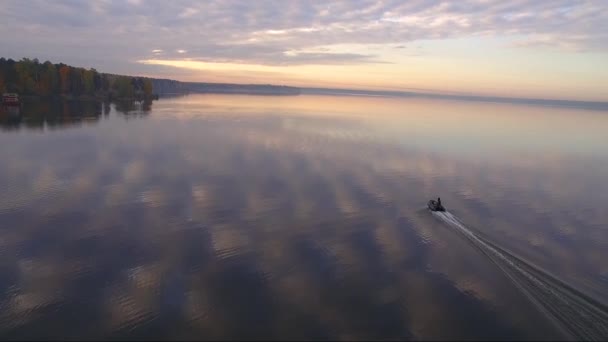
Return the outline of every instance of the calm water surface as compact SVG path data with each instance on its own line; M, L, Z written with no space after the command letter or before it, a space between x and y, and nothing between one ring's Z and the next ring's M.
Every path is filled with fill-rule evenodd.
M543 291L550 279L538 274L534 281L510 262L514 258L547 273L598 302L608 302L608 112L546 107L417 99L311 96L286 97L221 95L194 95L163 99L141 107L89 103L57 104L27 104L18 116L2 111L0 117L0 339L156 338L161 339L486 339L563 339L568 337L549 312L560 303L554 292ZM457 226L425 210L427 200L440 195L451 215L503 252L499 258L483 244L466 237Z

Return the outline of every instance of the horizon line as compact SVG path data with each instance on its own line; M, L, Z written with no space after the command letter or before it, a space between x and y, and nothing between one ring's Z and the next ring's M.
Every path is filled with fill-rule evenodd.
M165 78L161 80L166 80L189 84L229 85L236 86L261 86L286 87L306 91L304 94L309 95L329 95L360 96L397 97L402 97L411 96L461 100L481 102L493 102L522 104L551 105L563 107L575 107L587 109L604 110L608 110L608 101L564 99L555 99L535 97L519 97L466 93L435 91L430 90L424 91L394 90L384 90L360 88L336 88L313 86L297 86L286 84L260 83L239 83L217 82L191 81L182 81Z

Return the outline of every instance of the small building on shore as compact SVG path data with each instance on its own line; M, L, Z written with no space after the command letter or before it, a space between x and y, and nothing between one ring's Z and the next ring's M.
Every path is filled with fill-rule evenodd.
M16 93L3 93L2 96L2 104L6 106L19 106L20 104L19 95Z

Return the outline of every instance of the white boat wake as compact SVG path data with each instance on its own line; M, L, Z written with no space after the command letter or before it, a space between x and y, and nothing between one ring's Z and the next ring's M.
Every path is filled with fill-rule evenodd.
M544 313L551 319L562 332L573 339L590 341L594 340L603 341L608 340L608 307L596 300L584 294L551 275L492 243L462 223L459 219L449 212L432 212L434 216L438 218L458 231L502 270L529 299Z

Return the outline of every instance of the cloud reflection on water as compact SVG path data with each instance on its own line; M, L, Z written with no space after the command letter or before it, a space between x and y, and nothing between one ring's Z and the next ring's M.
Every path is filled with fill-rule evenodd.
M596 204L607 199L597 173L608 164L603 155L593 160L566 147L562 154L546 153L564 144L540 126L542 143L531 144L527 152L492 140L492 118L477 123L480 135L462 140L480 139L487 144L468 156L418 145L417 136L435 137L436 131L448 132L447 127L436 127L448 108L456 114L449 134L473 134L466 125L471 119L463 107L388 99L284 98L224 96L197 96L157 102L150 116L131 121L112 111L106 123L87 130L56 131L37 136L3 133L0 140L19 151L1 150L0 182L11 185L8 193L1 195L0 264L0 332L7 337L62 337L71 336L186 338L193 336L215 338L263 337L300 338L527 338L551 336L551 330L503 275L458 237L421 210L427 198L440 193L454 213L501 244L593 293L605 293L606 285L597 279L607 272L602 258L608 239L602 228L608 217ZM558 112L553 125L568 127L569 115ZM469 110L488 110L495 107L466 105ZM606 121L590 115L587 120L606 126ZM584 142L593 147L593 129ZM399 109L416 114L399 116ZM505 115L503 104L495 109Z

